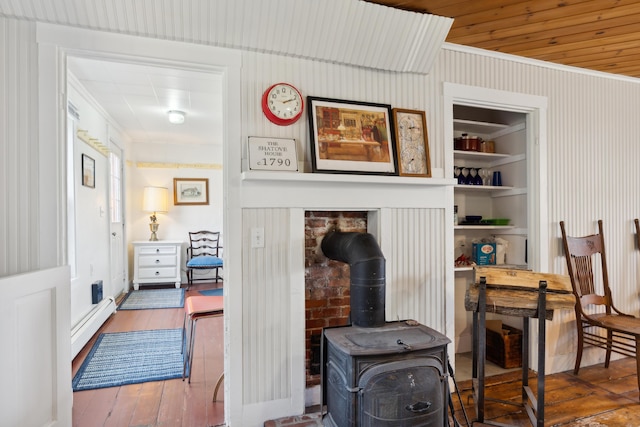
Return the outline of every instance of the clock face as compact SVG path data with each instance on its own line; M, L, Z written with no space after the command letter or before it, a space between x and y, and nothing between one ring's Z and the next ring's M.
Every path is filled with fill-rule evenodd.
M291 85L286 83L279 83L272 86L265 91L263 95L262 104L263 111L266 117L272 122L279 125L289 125L295 122L301 117L303 110L303 100L299 91Z

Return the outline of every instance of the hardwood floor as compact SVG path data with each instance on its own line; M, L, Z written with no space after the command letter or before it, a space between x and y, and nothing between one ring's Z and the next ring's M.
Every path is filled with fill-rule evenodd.
M571 371L545 376L545 426L621 427L640 427L640 408L635 359L626 358L611 362L610 367L606 370L602 364L581 368L578 376ZM527 416L522 407L500 403L495 400L521 402L521 371L498 375L487 378L485 393L487 400L485 407L485 421L515 426L530 426ZM475 419L470 379L458 383L464 405L470 420ZM464 419L457 395L452 393L457 419L464 425ZM531 372L529 384L535 391L536 377ZM484 424L475 423L474 427Z
M219 376L223 371L223 317L200 319L197 327L191 383L177 379L76 392L73 393L73 426L78 427L128 427L195 427L207 427L224 425L224 398L222 390L218 393L217 402L212 402L214 388ZM138 330L182 328L184 309L128 310L116 311L98 332L118 332ZM96 339L97 333L74 359L72 365L72 374L75 375ZM185 296L196 294L198 290L222 287L222 283L200 282L192 286Z
M208 427L224 425L223 394L219 393L217 402L212 402L213 391L217 380L223 369L223 318L202 319L198 324L192 379L190 384L180 379L84 391L74 393L73 414L73 427L142 427ZM640 395L637 388L635 360L630 357L612 362L609 369L604 369L601 364L582 368L577 376L570 371L550 375L545 378L546 385L545 426L640 427ZM493 401L498 400L520 402L520 371L487 377L485 419L513 426L530 426L523 408ZM181 328L183 319L183 309L159 309L155 310L120 310L108 320L99 332L117 332L150 329ZM457 382L470 420L475 420L470 380ZM95 336L73 361L72 368L75 374L95 341ZM195 294L198 289L209 289L223 284L203 283L194 284L187 295ZM458 419L464 424L461 406L454 391L452 395ZM322 425L319 416L315 425L308 418L296 425L288 418L288 426ZM535 391L535 376L531 374L530 384Z

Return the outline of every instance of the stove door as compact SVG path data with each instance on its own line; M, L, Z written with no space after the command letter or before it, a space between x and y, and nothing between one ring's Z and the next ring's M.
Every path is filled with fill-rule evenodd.
M360 422L362 427L377 427L390 426L397 427L420 426L442 426L446 416L446 385L447 377L441 360L433 357L423 357L386 363L375 366L362 375L359 382L360 389L359 394Z

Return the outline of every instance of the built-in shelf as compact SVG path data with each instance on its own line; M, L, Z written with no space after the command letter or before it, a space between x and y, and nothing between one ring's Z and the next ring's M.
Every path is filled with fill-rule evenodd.
M480 152L474 151L454 150L454 155L456 160L460 159L463 160L475 160L494 161L511 157L512 155L509 154L493 153Z
M528 266L524 265L508 264L501 264L499 265L483 265L482 267L498 268L521 269L528 269ZM467 266L464 266L454 267L454 271L456 272L460 272L473 271L473 270L475 266L471 265Z
M500 230L513 229L516 227L512 225L507 225L503 226L499 225L485 225L479 224L477 225L458 225L454 226L454 229L459 230Z

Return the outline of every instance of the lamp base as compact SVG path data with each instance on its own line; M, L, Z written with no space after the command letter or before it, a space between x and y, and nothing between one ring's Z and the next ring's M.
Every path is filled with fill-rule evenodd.
M148 225L150 225L151 235L149 241L158 241L157 235L156 233L158 229L159 225L159 224L155 222L153 222Z

